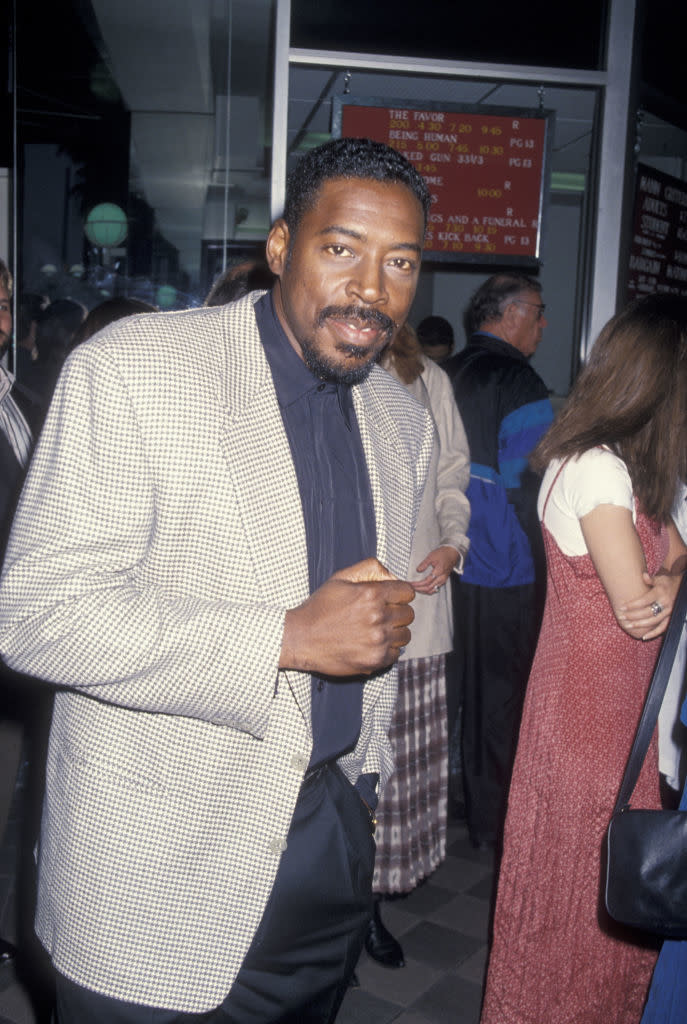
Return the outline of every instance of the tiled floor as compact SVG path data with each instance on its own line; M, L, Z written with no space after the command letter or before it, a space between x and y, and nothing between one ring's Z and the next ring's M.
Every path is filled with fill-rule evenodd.
M488 922L493 881L493 855L473 850L462 825L450 825L446 860L429 880L405 898L383 903L383 920L403 946L407 966L397 971L380 967L363 952L357 972L361 987L349 990L337 1019L337 1024L449 1024L478 1024L487 946ZM47 1024L50 1014L42 967L29 950L20 961L18 971L11 967L0 968L0 1024ZM26 920L18 930L16 909L23 901L18 897L15 871L21 822L19 813L24 792L19 787L15 797L15 807L0 854L0 935L15 939L19 930L20 946L28 940L21 933L31 934Z
M487 938L493 881L493 854L474 850L470 845L464 826L452 824L449 828L447 858L431 878L404 899L383 902L382 919L403 946L407 966L398 970L380 967L363 952L357 972L361 987L349 990L337 1019L337 1024L470 1024L478 1024L487 949Z

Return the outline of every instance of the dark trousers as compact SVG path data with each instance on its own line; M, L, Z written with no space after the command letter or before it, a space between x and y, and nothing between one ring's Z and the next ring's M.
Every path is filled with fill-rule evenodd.
M459 678L455 685L462 695L462 728L461 743L466 819L473 843L494 842L500 839L523 702L541 623L541 600L534 584L507 588L489 588L472 585L460 581L454 591L454 664Z
M131 1004L94 993L57 975L57 1021L61 1024L83 1024L86 1020L103 1024L273 1024L330 1024L334 1021L361 950L372 907L371 883L374 864L374 844L368 811L355 790L336 766L325 768L303 783L277 876L260 925L230 993L219 1007L206 1013L190 1014Z

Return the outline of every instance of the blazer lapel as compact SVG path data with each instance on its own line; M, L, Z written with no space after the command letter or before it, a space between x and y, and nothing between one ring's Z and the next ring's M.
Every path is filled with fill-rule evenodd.
M354 389L354 402L367 463L375 508L378 558L392 572L401 578L407 578L415 511L408 500L415 490L414 471L409 462L407 452L399 436L398 427L386 406L384 393L371 386Z
M377 536L377 557L383 565L400 578L407 579L415 510L410 506L409 498L414 492L414 476L398 434L398 427L388 411L381 391L367 384L353 390L354 403L367 463L374 504ZM383 677L378 676L369 681L363 688L363 715L367 714L378 697L383 685Z
M233 308L235 322L229 326L225 406L226 416L221 433L221 444L232 478L252 555L252 564L244 570L254 574L257 588L266 602L288 607L295 607L310 595L306 541L299 490L290 450L267 361L259 338L252 307L244 302ZM287 672L287 679L310 730L310 677L303 673Z
M246 533L253 550L253 564L245 569L255 574L257 587L265 599L291 608L306 599L309 593L307 549L299 490L290 451L270 373L255 322L253 307L256 293L227 308L227 329L225 339L224 372L218 376L218 387L225 390L221 400L227 411L222 436L222 444L246 526ZM385 372L375 367L367 381L353 389L353 400L366 458L375 511L378 559L399 578L407 578L413 527L416 511L409 500L415 491L415 473L401 438L397 420L392 414L398 390ZM311 699L310 676L304 673L286 672L289 684L311 732ZM376 678L363 688L363 714L376 699L382 682ZM275 494L279 495L280 514L274 519ZM398 408L398 419L402 423L404 408Z

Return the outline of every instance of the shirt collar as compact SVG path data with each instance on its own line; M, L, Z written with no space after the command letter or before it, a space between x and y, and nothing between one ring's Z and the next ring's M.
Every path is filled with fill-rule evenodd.
M0 363L0 401L2 401L11 390L15 382L15 375Z
M515 347L500 337L490 332L479 330L472 335L470 339L470 344L479 343L490 343L490 347L495 350L503 352L513 358L529 363L528 358Z
M275 309L272 292L268 292L255 303L255 312L258 329L272 375L280 408L284 409L313 392L337 393L339 408L349 431L351 427L350 417L353 411L351 387L345 384L322 381L312 372L294 350L282 326Z

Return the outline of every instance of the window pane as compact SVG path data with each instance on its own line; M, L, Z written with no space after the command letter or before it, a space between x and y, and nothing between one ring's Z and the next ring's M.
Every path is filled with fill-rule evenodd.
M268 230L274 0L207 0L78 0L57 5L17 4L17 58L20 278L22 288L54 298L69 296L91 307L107 295L130 294L167 309L202 303L218 268L244 250L251 251Z

